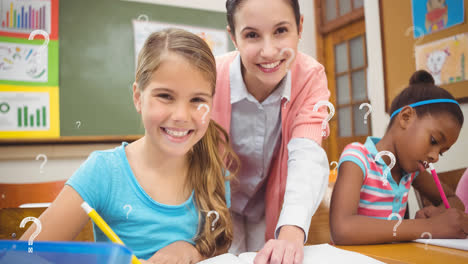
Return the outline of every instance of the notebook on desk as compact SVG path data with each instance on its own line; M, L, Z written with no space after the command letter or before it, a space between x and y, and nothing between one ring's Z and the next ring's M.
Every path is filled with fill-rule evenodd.
M468 238L464 239L418 239L413 241L415 242L422 243L432 245L457 249L468 251Z
M304 249L304 259L303 264L315 264L319 263L328 264L357 263L368 264L382 264L382 262L367 256L354 252L340 249L327 244L319 244L321 245L305 246ZM202 264L252 264L256 254L255 252L247 252L239 255L238 257L233 254L227 253L198 263Z

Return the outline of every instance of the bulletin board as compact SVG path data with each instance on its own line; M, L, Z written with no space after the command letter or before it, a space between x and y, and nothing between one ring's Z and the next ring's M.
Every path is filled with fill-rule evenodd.
M59 136L59 55L58 16L59 0L0 0L0 138L55 138Z
M419 46L464 33L468 32L468 25L466 22L466 14L468 13L467 4L465 4L465 20L463 23L414 39L414 30L418 29L413 27L411 1L405 0L396 0L388 1L380 0L380 11L384 74L385 81L386 111L388 112L392 101L398 93L408 86L409 79L416 70L415 53L415 47ZM460 102L468 102L468 80L440 85L446 89Z

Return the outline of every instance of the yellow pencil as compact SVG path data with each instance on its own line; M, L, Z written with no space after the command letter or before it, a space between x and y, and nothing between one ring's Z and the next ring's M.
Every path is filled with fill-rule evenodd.
M94 222L112 242L120 244L125 246L125 245L122 241L108 225L103 219L90 205L85 202L84 201L81 205L81 206L84 210ZM141 264L141 262L137 259L135 255L132 255L132 264Z

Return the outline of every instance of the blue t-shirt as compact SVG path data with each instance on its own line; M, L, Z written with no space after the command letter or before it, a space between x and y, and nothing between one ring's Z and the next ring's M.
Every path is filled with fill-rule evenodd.
M188 200L179 205L165 205L154 200L145 192L136 179L131 169L125 153L125 147L129 143L123 142L121 146L109 150L93 152L67 182L90 206L94 208L138 258L147 259L160 249L176 241L185 241L195 245L193 240L198 230L200 220L194 201L194 194L193 190ZM109 240L103 232L93 223L95 240L108 242ZM230 206L230 184L227 180L225 184L226 190L225 196L228 209Z

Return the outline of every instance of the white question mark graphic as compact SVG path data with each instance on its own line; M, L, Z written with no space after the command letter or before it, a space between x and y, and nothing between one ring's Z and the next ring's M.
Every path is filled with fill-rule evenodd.
M360 110L366 106L368 107L368 110L364 116L364 124L367 124L367 118L372 111L372 106L368 103L362 103L359 107Z
M396 159L393 153L389 151L380 151L382 152L378 152L374 159L374 161L378 161L384 155L385 155L389 156L391 161L390 163L384 171L383 174L383 185L386 186L388 182L387 178L389 174L391 175L390 170L394 167L396 163ZM385 161L384 162L385 164Z
M149 18L146 14L142 14L138 16L137 20L140 21L144 22L145 23L144 28L144 30L148 32L149 33L151 32L151 28L150 30L148 26L149 24Z
M124 205L123 209L128 208L127 216L127 220L128 218L129 213L132 211L132 206L128 204Z
M81 122L80 121L76 121L77 128L79 129L81 124Z
M33 221L36 225L37 226L35 231L30 237L28 241L28 245L31 247L28 247L28 253L33 253L33 241L41 231L42 229L42 225L39 219L38 219L34 217L27 217L23 219L20 224L20 228L24 228L26 223L30 221Z
M393 216L397 217L398 218L398 222L395 225L393 229L393 236L396 236L396 230L397 228L401 223L403 221L401 216L399 216L401 215L397 213L393 213L388 216L387 220L392 220Z
M423 239L426 234L429 238L428 241L425 242L425 250L427 250L427 245L432 238L432 234L428 232L423 232L421 235L421 239L422 237Z
M44 169L43 169L45 165L47 162L47 156L44 154L39 154L36 156L36 160L40 160L38 159L43 158L44 160L41 165L40 168L40 172L41 174L44 173Z
M333 104L327 101L318 101L313 108L313 112L314 110L316 112L320 106L326 105L330 110L329 114L326 119L323 120L322 125L322 137L324 137L327 135L326 132L326 126L330 119L334 116L335 110Z
M137 20L144 21L144 22L148 22L149 21L149 17L145 14L142 14L138 16Z
M216 223L219 219L219 213L217 211L211 210L213 211L209 211L207 215L207 219L208 218L213 214L217 215L216 216L215 220L211 223L211 231L214 231L214 227Z
M288 52L290 55L286 62L286 68L289 69L291 62L294 60L295 56L295 51L291 48L283 48L280 52L280 56L284 56L283 55L284 52Z
M333 170L334 170L336 174L337 171L338 163L337 161L332 161L330 164L330 166L331 168L334 163L335 165L335 166Z
M202 118L202 122L204 125L205 121L205 118L209 112L210 111L210 107L206 104L200 104L197 109L198 112L202 107L206 108L206 112L203 114Z
M42 30L35 30L31 32L28 39L31 40L33 40L34 39L36 35L41 35L43 36L45 40L44 42L39 49L38 52L40 55L40 61L42 62L45 55L45 52L44 52L48 45L50 40L49 35L46 31Z

